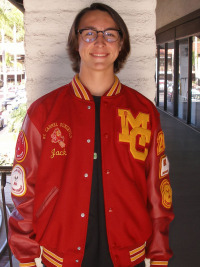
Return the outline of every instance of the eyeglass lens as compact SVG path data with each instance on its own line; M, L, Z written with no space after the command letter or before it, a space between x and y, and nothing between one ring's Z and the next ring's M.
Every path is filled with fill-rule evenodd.
M93 30L89 29L84 29L84 30L80 32L84 41L88 42L92 42L97 39L98 35L98 31ZM108 42L114 42L118 40L119 36L119 32L116 30L105 30L107 31L103 31L103 35L104 39Z

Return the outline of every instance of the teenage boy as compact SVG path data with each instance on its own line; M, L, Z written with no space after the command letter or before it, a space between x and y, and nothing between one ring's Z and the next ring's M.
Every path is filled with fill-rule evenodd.
M115 73L121 69L130 51L129 35L125 23L116 11L104 4L96 3L82 10L76 17L71 29L68 40L68 52L73 64L73 68L76 73L71 83L64 86L42 97L33 103L28 111L17 141L15 159L12 175L12 196L16 207L9 221L9 241L12 251L20 262L20 266L35 266L34 259L40 256L40 247L43 246L42 261L45 266L70 267L120 267L145 266L144 257L151 258L151 266L167 266L172 253L168 243L168 232L169 224L173 218L172 205L172 194L169 179L168 161L165 152L164 135L160 126L159 115L153 104L138 92L120 83Z

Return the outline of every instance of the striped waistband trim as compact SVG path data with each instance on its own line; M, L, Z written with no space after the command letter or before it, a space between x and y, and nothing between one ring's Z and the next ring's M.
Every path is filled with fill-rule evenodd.
M133 262L142 257L145 255L145 249L146 243L143 244L143 245L133 250L129 251L130 258L131 262Z
M63 263L63 258L59 257L59 256L43 247L43 249L42 256L48 261L52 264L58 267L62 267Z
M168 261L151 261L151 266L168 266Z
M34 262L31 262L27 263L19 263L19 266L22 267L32 267L36 266L36 263Z

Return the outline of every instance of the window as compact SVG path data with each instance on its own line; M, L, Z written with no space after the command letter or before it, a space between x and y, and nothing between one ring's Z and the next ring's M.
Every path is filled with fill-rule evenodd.
M200 21L200 9L156 31L157 51L157 68L156 72L157 82L157 106L188 124L194 127L200 131L200 27L199 29Z
M191 124L200 128L200 36L193 36L192 43L193 43L192 46L192 92L191 96L192 100L191 105Z
M167 56L167 111L172 114L173 114L174 108L174 43L169 43L168 47Z
M165 50L164 46L161 46L160 50L159 67L159 106L162 108L164 108L164 95L165 79Z
M179 74L178 93L178 116L179 118L185 120L183 121L187 121L187 113L188 93L188 39L184 39L179 42Z

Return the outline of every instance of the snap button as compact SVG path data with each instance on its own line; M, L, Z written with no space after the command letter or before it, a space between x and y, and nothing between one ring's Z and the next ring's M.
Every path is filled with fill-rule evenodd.
M88 110L92 109L91 108L91 106L87 106Z
M87 143L90 143L91 141L91 139L87 139Z
M82 247L77 247L77 251L78 249L80 252L81 248Z
M85 213L81 213L81 217L84 218L85 217Z
M110 170L108 168L106 171L106 174L110 174Z
M80 261L77 259L74 261L77 263Z
M88 177L88 173L85 173L84 176L86 179Z

